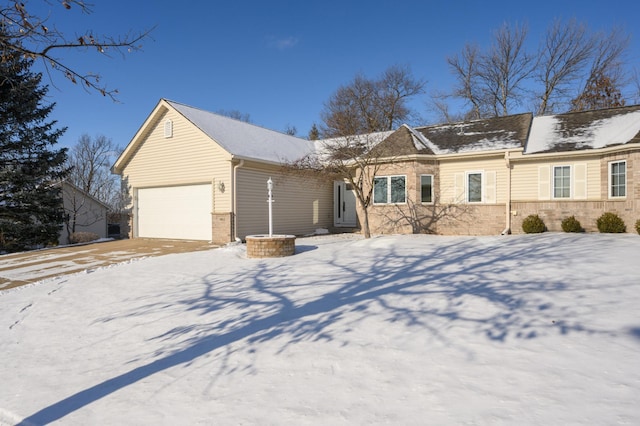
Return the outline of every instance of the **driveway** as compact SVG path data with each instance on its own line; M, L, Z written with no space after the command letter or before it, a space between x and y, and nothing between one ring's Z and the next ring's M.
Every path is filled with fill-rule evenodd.
M204 241L149 239L136 238L132 239L111 241L72 246L65 246L56 248L11 254L0 255L0 291L46 279L125 262L138 258L204 250L219 247Z

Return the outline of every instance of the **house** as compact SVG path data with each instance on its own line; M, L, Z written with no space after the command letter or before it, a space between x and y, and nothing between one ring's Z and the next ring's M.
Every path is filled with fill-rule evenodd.
M93 197L68 181L64 181L60 184L63 203L65 220L60 233L58 244L63 245L71 243L71 235L75 232L86 232L94 234L101 238L107 238L107 220L108 206L99 200Z
M574 215L588 232L596 230L596 220L602 213L610 211L618 214L630 228L640 217L640 106L626 107L537 117L523 114L450 124L412 128L404 124L380 144L393 145L394 156L383 160L374 180L374 200L369 212L371 228L374 233L413 233L426 232L442 234L477 235L522 232L522 220L530 214L539 214L550 231L559 231L562 219Z
M540 215L550 231L559 231L562 219L574 215L588 232L596 230L596 219L604 212L616 212L630 228L640 217L640 105L618 108L536 117L529 113L449 124L415 127L404 125L389 133L380 134L376 149L394 154L378 159L373 180L373 201L368 211L371 233L434 233L452 235L492 235L522 232L522 220L530 214ZM207 240L221 244L268 231L267 181L271 177L274 183L274 233L301 235L312 233L319 228L358 229L363 213L348 182L339 181L331 183L285 172L281 166L323 149L323 141L315 143L168 100L161 99L113 166L113 171L121 175L131 194L131 237Z
M292 176L282 172L282 164L300 158L315 149L312 142L168 100L161 99L115 163L112 171L122 176L123 182L130 188L132 237L205 240L223 244L254 234L268 233L267 180L273 178L273 232L279 234L309 234L320 228L331 227L333 219L333 195L331 186L311 179Z

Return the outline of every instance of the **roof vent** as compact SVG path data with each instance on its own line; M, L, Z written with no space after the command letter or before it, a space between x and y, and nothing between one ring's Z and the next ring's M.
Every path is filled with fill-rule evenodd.
M164 137L167 138L171 138L173 135L173 129L172 122L170 119L166 119L164 123Z

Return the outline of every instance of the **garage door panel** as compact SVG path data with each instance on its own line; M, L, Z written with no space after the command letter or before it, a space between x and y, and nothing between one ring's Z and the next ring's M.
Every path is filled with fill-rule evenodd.
M211 240L211 216L212 194L210 183L203 185L195 185L138 189L138 237L206 240Z

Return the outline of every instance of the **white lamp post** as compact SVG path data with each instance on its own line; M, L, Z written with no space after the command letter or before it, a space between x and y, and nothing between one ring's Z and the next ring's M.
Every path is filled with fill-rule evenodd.
M273 182L271 178L272 177L270 177L267 182L268 192L268 211L269 219L268 217L269 223L269 237L272 237L273 232L272 213L272 205L273 201L272 196Z

